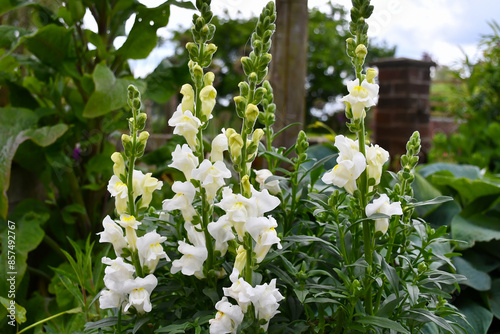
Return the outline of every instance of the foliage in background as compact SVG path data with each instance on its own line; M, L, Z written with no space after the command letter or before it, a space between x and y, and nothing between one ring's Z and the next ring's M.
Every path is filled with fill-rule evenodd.
M55 319L35 328L40 333L44 325L48 331L64 333L80 330L85 322L95 317L98 312L90 303L102 286L100 265L95 266L95 274L89 275L93 257L92 239L101 226L102 217L113 209L106 193L106 185L111 175L112 161L108 158L115 148L117 130L128 128L123 116L127 101L125 92L128 84L134 83L144 91L146 85L133 79L127 60L146 58L157 44L157 30L168 23L171 4L193 9L192 4L169 0L155 8L148 8L134 0L70 0L63 3L51 1L2 1L0 8L1 19L0 34L0 182L0 212L2 243L0 296L6 295L7 219L16 222L16 249L17 255L16 302L27 310L27 319L22 319L22 327L57 314ZM161 98L172 85L172 72L159 76L151 75L147 81L151 97ZM83 24L83 18L87 10L97 22L97 32L86 29ZM125 21L135 14L135 20L129 35L125 36ZM6 326L6 311L2 307L0 327ZM126 37L125 42L118 49L113 45L119 37ZM78 306L81 313L64 314Z
M436 229L446 225L451 231L451 238L457 241L457 247L462 256L453 258L458 273L463 275L468 279L462 283L462 291L453 302L466 316L468 321L477 334L489 333L489 329L497 328L500 321L500 295L498 291L500 284L500 258L498 252L500 244L500 179L484 176L477 166L442 163L436 163L424 166L419 169L413 186L416 198L420 200L424 200L444 195L453 196L454 200L446 203L425 207L417 208L418 214L423 217Z
M500 27L495 21L490 24L493 31L491 35L484 36L481 45L485 48L482 57L475 65L466 59L462 69L455 73L456 78L461 83L453 90L453 94L450 99L449 110L455 119L460 124L457 132L448 136L442 133L435 135L433 142L433 147L429 155L430 161L449 161L474 165L485 168L494 173L500 173L500 113Z

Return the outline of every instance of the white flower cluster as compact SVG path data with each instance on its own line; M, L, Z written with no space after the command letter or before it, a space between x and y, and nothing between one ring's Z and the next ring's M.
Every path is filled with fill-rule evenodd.
M138 313L150 312L152 308L150 300L150 294L157 284L157 279L153 274L161 258L170 261L162 246L166 239L153 230L138 238L136 232L141 222L137 221L136 217L129 215L129 190L127 184L123 182L126 178L126 171L123 156L119 153L114 153L111 158L114 163L114 173L108 184L108 190L115 201L117 211L120 215L120 220L116 221L107 216L103 220L104 231L99 233L101 242L108 242L112 244L117 258L113 260L106 257L102 257L102 262L107 265L105 272L104 281L106 288L101 293L99 300L101 309L123 307L125 313L133 306ZM132 184L133 200L138 209L148 207L152 199L153 190L161 189L163 183L152 177L150 173L144 174L138 170L134 170ZM140 277L133 263L132 255L136 253L142 273L147 272L148 276Z
M366 157L359 151L359 143L341 135L335 137L335 145L339 151L339 155L337 158L337 165L331 170L323 175L322 181L327 184L333 184L338 187L344 188L348 193L353 194L357 187L356 181L367 168L368 177L375 179L375 185L379 184L382 173L382 167L389 158L389 153L378 145L373 145L369 146L365 145Z
M124 305L124 311L126 312L133 305L137 312L142 313L151 311L150 294L157 284L157 279L153 274L160 259L165 258L168 262L170 260L164 251L161 245L167 238L161 236L155 231L149 232L138 238L135 231L140 223L132 216L124 216L117 222L106 216L103 222L104 231L99 233L100 237L100 242L111 242L117 256L115 260L105 257L102 258L102 262L108 266L105 270L104 282L106 287L101 293L99 300L101 309L112 308L118 308ZM141 268L149 273L146 277L142 278L137 275L134 265L130 264L131 260L131 256L122 257L124 249L128 249L128 255L137 252ZM126 234L125 237L122 227L125 228Z
M237 328L242 322L245 314L248 310L249 306L252 305L255 313L255 318L266 322L260 327L266 332L270 319L279 312L279 302L284 299L276 287L276 279L271 280L270 284L267 283L253 287L247 282L243 278L239 277L239 272L235 267L230 277L232 284L230 288L223 288L224 296L216 305L217 313L214 319L210 319L210 333L214 334L233 333L237 333ZM229 302L227 297L231 297L236 301L238 305L234 305Z

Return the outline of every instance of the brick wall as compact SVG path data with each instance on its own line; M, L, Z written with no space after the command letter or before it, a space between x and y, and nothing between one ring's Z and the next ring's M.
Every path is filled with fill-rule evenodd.
M430 147L431 140L429 123L430 119L430 107L429 94L431 81L430 76L430 69L436 63L428 61L422 61L404 58L390 58L379 60L369 65L378 67L380 91L378 104L374 111L374 141L388 151L394 159L406 152L406 143L413 132L418 130L421 134L423 158Z

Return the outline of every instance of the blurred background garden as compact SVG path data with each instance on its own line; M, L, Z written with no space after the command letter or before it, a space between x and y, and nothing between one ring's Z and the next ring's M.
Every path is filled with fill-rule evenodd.
M21 329L55 315L61 315L30 329L26 333L81 333L96 311L90 306L102 287L103 269L99 259L111 249L97 242L103 218L112 212L114 204L106 188L114 169L110 154L121 149L120 137L127 129L126 86L134 83L142 93L144 110L148 115L149 146L137 165L165 183L151 204L160 209L162 199L172 197L171 186L179 172L168 166L172 161L172 153L179 141L167 123L181 101L180 87L189 80L187 42L191 41L190 22L194 7L189 1L107 0L42 0L36 1L0 0L0 228L1 236L0 281L0 328L8 330L8 220L16 223L16 298ZM468 1L373 1L376 9L369 21L371 42L366 63L379 69L380 97L373 114L368 117L370 140L386 148L393 158L387 169L398 170L398 157L405 153L405 143L414 130L420 130L423 147L420 166L413 186L416 199L424 201L443 195L454 197L453 201L417 208L417 215L426 219L434 228L447 225L450 239L455 239L457 272L468 278L453 295L453 303L464 313L476 333L495 333L500 323L500 117L500 25L494 20L500 12L500 4L492 0ZM310 137L310 154L318 159L336 153L332 140L338 134L349 134L341 98L347 93L345 82L353 79L350 61L344 48L349 32L349 1L307 1L277 0L277 30L273 43L273 62L268 76L275 92L276 130L296 122L275 144L291 148L300 128ZM250 51L250 37L259 11L267 1L213 0L216 52L210 70L216 74L217 102L211 127L205 132L213 137L223 128L239 127L232 98L244 76L239 59Z

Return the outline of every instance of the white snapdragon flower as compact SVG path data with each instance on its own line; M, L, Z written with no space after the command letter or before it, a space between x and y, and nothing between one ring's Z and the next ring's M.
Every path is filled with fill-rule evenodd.
M113 169L114 175L118 177L119 179L120 175L126 175L124 158L122 154L118 152L114 152L111 156L111 160L114 162Z
M128 280L132 279L135 272L134 266L128 263L124 262L124 258L118 257L113 260L107 257L103 257L101 260L103 264L106 264L105 273L103 280L106 287L110 290L120 294L124 294L123 287L123 283Z
M278 249L282 249L281 241L278 237L275 229L278 225L276 221L271 215L267 217L254 217L250 218L247 224L247 230L252 237L256 243L254 250L256 254L256 260L259 264L265 257L269 251L272 245L277 244Z
M278 313L279 303L284 298L276 287L276 279L273 279L269 284L257 285L254 289L254 294L252 299L252 303L255 309L255 314L258 319L266 320L266 324L260 326L262 329L267 330L269 324L269 320L273 317Z
M128 189L127 185L120 180L120 178L115 175L113 175L108 183L107 189L113 198L115 196L115 205L118 213L121 214L125 213L127 209L128 197Z
M270 211L274 210L281 202L278 197L271 195L267 189L261 191L257 191L253 186L251 188L252 198L255 198L257 210L253 216L259 217Z
M152 273L143 278L137 277L133 280L129 280L124 283L124 289L129 295L128 302L124 309L125 313L132 306L136 309L138 313L143 313L151 311L152 307L150 300L150 296L153 290L157 285L158 282L156 277Z
M213 139L212 144L210 159L213 162L218 161L222 161L223 159L223 152L227 150L228 150L228 141L227 137L225 133L225 129L222 129L222 133L218 135Z
M109 215L104 218L103 223L104 231L96 233L101 236L99 242L103 243L104 242L108 242L112 243L115 252L119 257L122 253L122 249L127 247L128 245L127 241L123 234L123 231L118 224L110 218Z
M176 180L172 186L172 190L177 194L171 199L167 199L163 201L163 210L170 211L176 210L180 210L182 214L185 221L191 221L196 214L196 212L192 204L196 193L196 189L194 185L189 181L181 182Z
M204 278L203 269L203 262L208 258L208 253L206 247L202 246L197 247L189 244L183 241L179 241L178 251L184 255L181 258L172 262L171 274L174 274L180 271L185 275L189 276L194 275L198 278Z
M368 176L375 179L376 185L380 183L382 173L383 165L388 161L389 157L389 153L378 145L366 147L366 154L367 168Z
M166 241L167 238L160 235L155 231L147 232L144 236L138 238L136 243L138 251L139 258L141 266L148 266L150 274L154 272L158 263L161 258L164 258L168 261L170 261L161 244Z
M255 197L247 198L240 194L234 194L231 188L225 187L223 190L223 197L221 201L216 205L223 209L226 212L227 218L233 225L239 237L240 241L242 241L246 231L245 224L250 216L256 215L257 211L257 205Z
M343 97L341 100L349 104L351 108L354 119L360 119L366 116L365 108L371 107L375 105L379 90L379 85L374 83L370 83L364 79L360 86L359 79L356 79L347 83L349 94Z
M245 249L243 245L240 245L237 250L237 255L236 255L234 264L233 268L237 270L239 272L243 272L244 269L246 265L247 254L247 250Z
M331 170L325 173L322 177L322 181L326 184L333 184L338 187L344 188L348 193L353 194L357 188L356 181L366 168L366 160L363 154L359 152L359 148L357 142L340 135L335 138L335 145L339 151L339 155L337 159L337 165Z
M191 174L194 169L198 166L198 158L195 157L191 149L187 144L183 144L182 147L178 144L175 149L172 153L172 158L173 162L168 166L179 170L183 172L188 182L191 178Z
M126 294L117 292L115 291L105 289L101 291L99 298L99 307L102 309L116 308L120 308L127 300L127 298Z
M228 246L228 241L235 239L232 229L232 225L227 215L222 215L216 222L212 222L208 224L208 230L211 235L215 240L215 250L220 251L222 256L226 253Z
M136 230L141 223L133 216L125 215L121 215L120 218L119 224L125 229L127 242L131 249L134 250L136 249L136 245L137 237Z
M390 203L389 197L385 194L381 194L379 198L375 200L371 203L366 206L365 213L368 218L374 214L379 213L384 214L389 216L396 215L401 215L403 214L400 202ZM375 221L375 231L384 234L386 233L389 225L389 218L376 218Z
M153 177L152 178L152 173L149 173L145 174L140 185L142 196L141 205L142 209L144 207L148 207L151 202L152 198L152 195L155 190L159 190L163 187L163 182Z
M224 163L223 161L217 161L212 164L209 160L205 159L198 167L198 168L192 171L192 175L193 179L199 180L202 186L206 191L208 200L213 202L217 192L221 187L225 185L224 178L231 178L231 173Z
M192 111L188 110L183 111L180 104L177 109L169 120L168 122L169 126L175 127L173 133L175 134L184 136L189 146L193 149L195 149L197 144L197 140L196 136L198 132L201 125L201 121L197 117L193 115Z
M243 322L244 315L239 305L233 305L228 301L227 297L223 297L220 301L216 303L215 307L218 311L214 319L209 320L210 328L210 334L237 333L237 328Z
M266 189L272 194L275 195L279 193L280 193L281 189L280 190L279 180L273 180L269 182L266 182L267 179L273 175L271 171L267 169L262 169L260 170L255 170L256 176L256 180L259 184L261 190Z
M187 221L184 223L184 227L187 233L188 239L195 247L206 247L206 242L205 235L203 231L199 230L200 226L197 227L190 222L191 221Z
M181 107L183 111L190 110L188 111L194 112L194 95L195 95L193 87L189 84L184 84L181 88L180 92L183 96L181 103Z
M229 276L232 283L231 287L227 288L223 288L224 295L232 298L236 300L244 313L246 313L248 307L254 298L254 290L252 286L247 282L243 278L239 277L239 271L235 268L233 268L233 273Z

